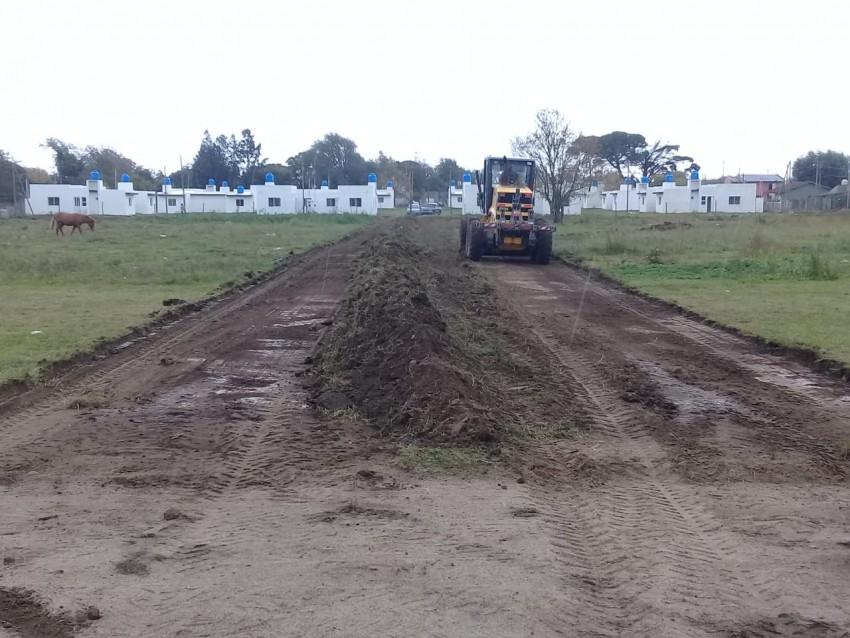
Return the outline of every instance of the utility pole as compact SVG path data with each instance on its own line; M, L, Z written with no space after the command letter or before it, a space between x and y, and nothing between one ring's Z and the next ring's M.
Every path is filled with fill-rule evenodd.
M850 209L850 165L848 168L848 182L846 185L846 208Z
M13 214L17 216L17 191L18 187L17 180L17 166L13 161L11 164L12 193L13 197Z
M186 199L186 178L184 168L182 161L182 155L179 156L181 175L181 183L183 198L183 206L181 212L181 216L185 214L187 208Z
M815 184L816 188L816 192L819 192L819 154L816 154L815 162L816 174ZM823 205L818 208L823 208Z
M163 169L163 189L165 201L165 212L167 215L169 211L168 208L168 196L169 194L167 190L167 182L166 184L167 176L167 169L165 166Z

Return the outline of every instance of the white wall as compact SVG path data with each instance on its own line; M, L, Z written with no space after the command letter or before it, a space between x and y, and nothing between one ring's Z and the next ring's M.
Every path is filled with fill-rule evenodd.
M378 189L377 194L378 200L377 205L378 209L388 209L395 208L395 196L393 187L382 189Z
M301 212L301 208L302 202L295 186L291 185L281 185L268 184L264 185L252 185L251 190L254 210L260 214L291 214ZM269 202L270 198L280 198L280 206L271 206Z
M241 194L234 189L186 189L185 198L182 190L166 186L159 192L133 190L130 183L120 183L118 189L105 189L101 181L89 180L86 185L31 184L29 202L35 214L48 214L60 211L92 214L123 215L165 213L167 204L168 213L179 213L185 200L186 212L212 212L223 213L254 212L264 214L290 214L303 212L306 197L310 205L307 212L324 213L344 213L376 215L379 207L377 184L343 185L335 189L309 189L303 192L292 185L255 185ZM394 208L395 198L393 189L384 189L382 208ZM59 205L49 206L48 202L51 197L59 197ZM269 198L277 198L281 203L277 206L270 206ZM243 200L245 206L237 207L237 200ZM332 206L327 204L328 199L336 200ZM79 198L79 204L74 206L75 198Z
M54 184L31 184L29 202L34 214L49 214L57 212L80 212L87 213L88 208L74 207L74 197L88 197L88 190L86 186L78 185ZM59 206L48 206L48 198L59 197Z
M711 208L712 212L737 212L741 213L752 212L763 212L763 200L756 197L757 189L756 184L714 184L710 185L702 185L699 192L700 197L698 211L706 212L708 208L708 197L712 198ZM736 204L730 202L730 198L738 197L740 202Z

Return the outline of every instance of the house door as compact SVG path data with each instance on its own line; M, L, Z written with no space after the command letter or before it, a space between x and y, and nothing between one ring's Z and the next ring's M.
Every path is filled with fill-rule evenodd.
M710 196L706 196L706 205L707 207L706 212L712 212L712 199L714 199Z

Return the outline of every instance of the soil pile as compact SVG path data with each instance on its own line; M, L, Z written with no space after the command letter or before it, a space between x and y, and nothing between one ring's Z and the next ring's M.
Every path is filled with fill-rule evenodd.
M519 327L520 322L503 307L497 307L493 289L472 265L458 257L454 242L416 224L397 222L392 229L372 242L358 262L352 287L331 332L327 335L315 369L317 379L312 393L320 407L340 408L340 395L387 434L399 434L438 441L497 442L509 434L522 433L535 423L555 432L564 418L564 432L573 427L567 397L550 387L550 371L535 369L533 347ZM332 399L332 405L324 405L323 397Z

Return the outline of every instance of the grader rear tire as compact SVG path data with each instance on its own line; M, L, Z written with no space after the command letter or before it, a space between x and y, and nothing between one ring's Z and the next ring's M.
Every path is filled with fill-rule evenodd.
M484 248L484 228L481 220L470 220L467 226L466 237L466 254L469 259L473 261L480 261Z
M551 259L552 249L552 241L553 237L551 232L545 232L538 235L537 245L534 256L534 261L538 264L545 265L549 263Z

